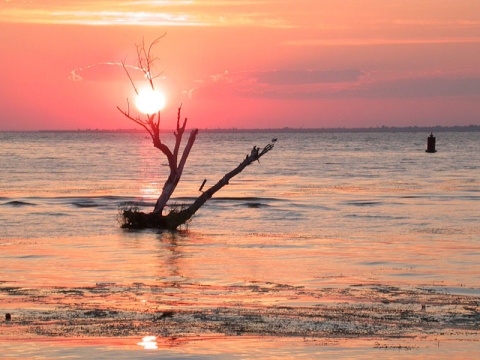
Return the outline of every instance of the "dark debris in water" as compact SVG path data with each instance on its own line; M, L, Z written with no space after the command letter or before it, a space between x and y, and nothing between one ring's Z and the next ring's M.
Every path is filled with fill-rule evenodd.
M312 289L272 283L252 283L234 286L212 286L193 284L170 284L149 285L136 283L131 285L105 284L80 288L42 288L28 289L0 286L0 296L4 305L13 310L11 322L0 324L0 335L15 336L22 333L58 337L100 336L105 337L132 336L155 334L167 337L218 334L232 335L367 338L375 339L449 334L455 336L468 335L480 336L480 297L476 295L454 295L418 288L403 288L394 286L357 284L343 288Z
M108 311L97 309L93 310L92 310L84 312L84 316L88 317L99 318L105 318L117 315L119 313L116 311Z

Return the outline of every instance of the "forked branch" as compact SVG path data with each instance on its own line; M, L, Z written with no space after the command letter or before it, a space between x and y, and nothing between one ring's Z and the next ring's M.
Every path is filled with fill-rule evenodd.
M214 185L200 195L191 206L184 210L179 213L178 216L183 222L181 223L188 221L198 210L202 206L217 192L225 186L229 184L229 181L234 177L243 171L247 166L251 164L255 161L259 161L260 158L274 148L274 143L269 143L263 149L254 146L251 151L241 163L234 169L228 173Z

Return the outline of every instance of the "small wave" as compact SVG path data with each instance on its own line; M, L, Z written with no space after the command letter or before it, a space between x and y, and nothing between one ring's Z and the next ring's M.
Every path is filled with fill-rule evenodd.
M72 205L77 207L84 208L98 207L101 205L91 200L86 200L84 201L78 201L72 202Z
M246 202L248 203L240 204L238 205L240 206L244 206L250 208L259 208L266 207L270 206L268 204L264 204L259 202Z
M194 196L179 196L181 197L177 197L171 198L172 203L173 202L192 202L196 200L198 198Z
M353 218L372 219L391 220L404 220L408 218L400 216L379 215L372 215L352 214L348 214L350 215L345 215L345 217L349 218Z
M148 207L153 206L156 204L153 202L143 201L139 200L141 201L128 201L122 202L118 205L121 207Z
M137 200L132 198L109 196L93 196L95 197L73 198L69 197L63 198L68 203L74 206L81 208L88 208L101 207L129 205L142 206L148 206L151 204L142 200ZM62 200L62 198L59 199Z
M18 259L35 259L48 258L52 256L47 255L22 255L24 256L19 256Z
M303 249L310 248L310 246L299 244L275 244L255 243L252 243L248 244L242 244L236 245L239 247L237 248L246 249Z
M372 206L381 205L381 202L377 201L350 201L346 202L347 205L360 206Z
M385 265L389 264L387 262L377 261L372 261L370 262L359 262L360 265L369 266L374 266Z
M70 215L66 213L56 212L42 212L37 214L40 215L51 217L57 217L70 216Z
M468 233L468 229L460 228L450 228L446 227L442 228L438 227L439 228L426 228L414 229L413 232L416 233L430 234L439 235L437 234L444 235L463 235Z
M225 201L241 201L255 203L255 202L268 201L272 202L275 201L282 201L284 200L279 198L263 197L216 197L209 200L212 201L216 201L220 202Z
M23 201L18 201L14 200L16 201L10 201L3 204L1 205L8 206L20 207L23 206L36 206L36 204Z

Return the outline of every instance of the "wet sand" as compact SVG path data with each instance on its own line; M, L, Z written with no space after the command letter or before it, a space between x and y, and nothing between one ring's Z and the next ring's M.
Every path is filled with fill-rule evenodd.
M0 327L0 343L24 341L91 339L107 339L108 344L125 338L154 336L156 346L180 345L190 341L215 342L231 338L246 337L260 345L266 341L289 339L305 345L315 345L348 347L349 342L362 342L372 349L395 350L412 350L431 347L440 347L441 343L470 343L478 349L480 345L480 297L475 294L450 294L442 290L423 287L398 287L374 284L356 284L340 288L335 287L318 289L270 283L251 283L234 286L212 286L189 283L165 283L155 286L138 283L127 285L103 283L90 287L67 287L22 288L5 282L0 285L0 295L3 313L11 313L12 320L3 320Z

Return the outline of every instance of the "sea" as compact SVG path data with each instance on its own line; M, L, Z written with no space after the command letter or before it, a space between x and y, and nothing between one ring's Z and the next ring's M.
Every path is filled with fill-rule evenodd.
M159 286L163 284L195 284L195 294L189 294L190 286L182 286L179 296L202 303L201 287L237 287L241 296L250 296L245 289L253 284L274 284L312 289L333 288L340 289L357 284L384 284L403 287L423 287L452 294L480 295L480 131L436 132L436 153L425 152L428 133L411 131L270 131L200 132L188 160L181 180L171 202L177 204L188 204L201 194L200 187L205 179L205 189L213 185L241 162L254 146L263 147L276 138L275 148L234 178L200 209L188 226L177 232L150 230L135 231L122 229L118 220L119 211L126 206L135 206L145 211L152 209L168 174L168 164L146 133L89 131L57 132L0 132L0 285L27 288L83 287L104 284ZM327 347L306 348L284 338L260 354L248 353L249 345L244 343L241 352L228 342L223 348L198 348L193 355L185 347L165 348L149 355L177 358L329 358L371 358L371 350L349 348L341 351ZM99 341L91 346L59 347L47 342L5 342L0 339L11 359L41 356L48 358L137 358L147 358L141 346L129 348L128 352ZM256 296L254 301L261 304L281 300ZM295 306L298 299L283 298L282 305ZM163 133L164 142L172 146L173 133ZM255 338L252 347L261 347ZM218 293L232 300L233 295Z

